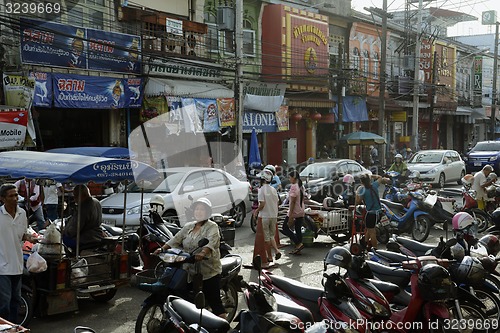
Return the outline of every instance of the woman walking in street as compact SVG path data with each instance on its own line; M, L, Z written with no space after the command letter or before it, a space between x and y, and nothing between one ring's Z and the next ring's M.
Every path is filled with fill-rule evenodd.
M287 217L285 219L282 227L282 231L295 245L295 249L289 253L292 254L299 254L304 247L302 240L302 226L304 219L304 189L299 174L295 169L289 173L289 178L291 185L288 195L289 208ZM294 227L295 233L290 229Z

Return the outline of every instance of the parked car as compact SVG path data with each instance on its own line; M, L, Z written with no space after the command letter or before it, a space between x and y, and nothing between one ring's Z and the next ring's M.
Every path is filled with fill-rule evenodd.
M311 196L311 199L322 202L325 197L332 197L337 198L344 190L342 179L345 174L350 174L354 176L355 180L359 185L360 181L360 177L365 174L371 174L371 171L365 168L355 161L347 159L339 159L326 162L313 163L308 165L300 172L300 176L306 188Z
M411 171L419 171L421 181L436 184L440 187L444 187L445 183L449 181L457 181L458 184L461 184L461 179L466 173L465 163L457 152L453 150L421 150L414 154L407 163L408 169Z
M466 163L466 168L468 173L480 171L486 164L492 165L496 173L499 174L500 170L500 141L481 141L477 142L473 148L465 154L464 159Z
M251 209L249 197L250 184L245 181L240 181L228 173L219 169L194 167L178 167L161 170L165 176L163 181L156 186L150 186L155 190L145 190L142 209L143 214L147 214L151 197L156 194L162 194L165 201L163 218L182 226L187 222L186 210L192 203L189 197L195 200L201 197L206 197L211 201L214 213L228 214L234 217L236 226L241 226L246 215ZM119 226L123 223L123 211L124 193L116 193L102 200L103 223ZM127 187L126 202L126 226L139 226L141 206L141 190L134 182Z

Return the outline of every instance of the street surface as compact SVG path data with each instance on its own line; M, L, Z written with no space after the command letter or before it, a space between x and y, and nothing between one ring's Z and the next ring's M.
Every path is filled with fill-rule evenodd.
M33 320L30 326L32 333L59 332L57 333L73 332L74 327L80 325L92 327L96 332L113 333L134 332L135 320L140 310L141 303L149 294L131 287L121 287L114 299L107 303L98 303L92 300L82 299L79 303L80 308L78 312L62 314ZM323 259L328 250L337 244L330 237L319 235L312 247L307 247L303 250L301 255L292 255L287 253L292 250L291 246L283 247L282 251L283 255L273 269L273 273L292 278L312 286L321 287L321 283L323 267ZM249 221L248 215L242 227L236 230L235 246L232 253L241 255L243 259L243 264L250 264L252 260L255 234L251 230ZM434 227L426 243L437 243L441 235L446 236L444 231ZM257 281L257 273L248 269L242 269L241 274L246 281ZM282 245L289 243L288 238L280 234L280 241ZM245 307L244 300L240 296L239 307ZM450 184L446 187L458 187ZM450 237L452 232L448 231Z

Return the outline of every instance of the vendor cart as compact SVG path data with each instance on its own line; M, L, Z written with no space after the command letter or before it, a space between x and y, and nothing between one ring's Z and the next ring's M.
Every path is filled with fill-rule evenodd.
M40 316L51 315L78 310L78 297L87 295L97 301L107 301L113 298L118 287L129 283L130 267L124 245L125 235L105 238L100 242L83 246L79 244L80 235L78 233L76 251L70 254L65 249L64 244L43 244L54 247L58 250L41 254L47 262L47 270L40 273L29 273L26 269L23 278L23 317L19 322L23 325L29 321L33 315ZM0 152L0 176L15 178L47 179L62 183L85 184L90 181L97 183L128 181L134 181L144 187L158 181L161 176L155 169L143 163L128 160L114 159L67 154L48 153L27 151ZM61 229L65 228L63 222ZM125 226L125 215L123 223Z

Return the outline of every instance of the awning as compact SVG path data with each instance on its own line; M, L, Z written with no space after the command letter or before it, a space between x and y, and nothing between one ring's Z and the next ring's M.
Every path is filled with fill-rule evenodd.
M461 122L462 123L472 124L480 122L484 120L489 120L490 118L485 115L485 111L484 108L478 108L474 109L469 107L459 106L456 111L455 114L457 121Z
M253 110L257 111L268 112L278 112L283 102L284 96L262 96L258 95L246 94L244 98L244 108Z
M234 91L220 84L195 81L178 80L158 78L149 78L145 88L145 96L151 96L166 95L173 96L186 97L209 98L234 98Z

